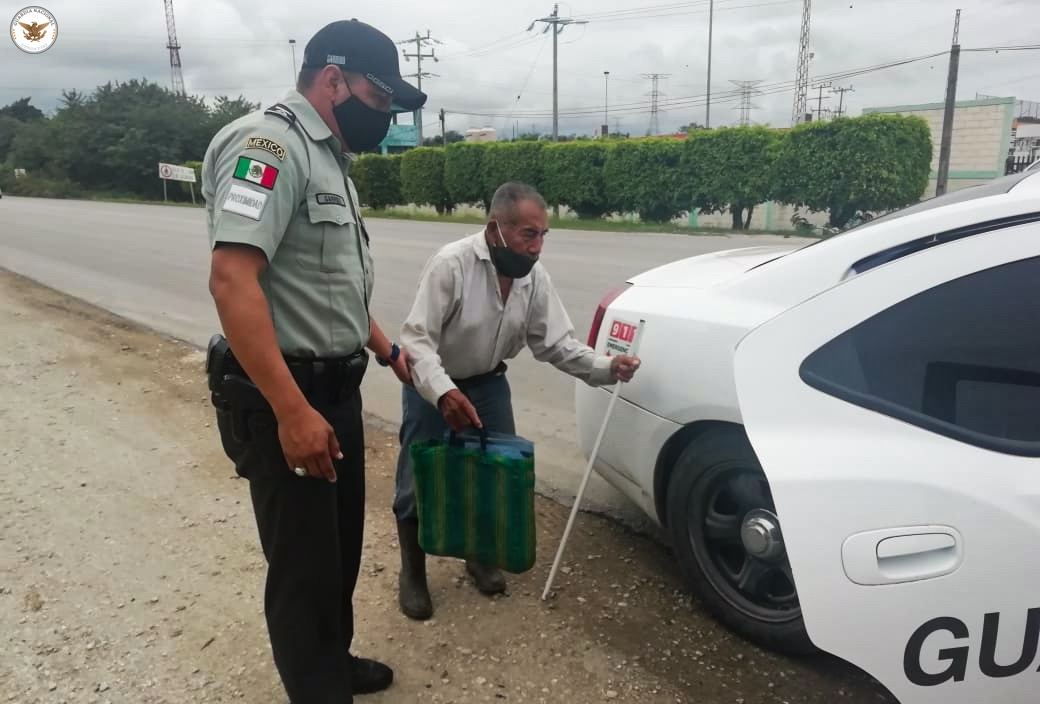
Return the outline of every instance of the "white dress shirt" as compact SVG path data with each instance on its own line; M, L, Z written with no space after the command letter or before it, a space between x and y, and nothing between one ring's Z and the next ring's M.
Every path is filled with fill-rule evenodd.
M514 357L527 345L537 360L549 363L594 387L611 383L610 356L601 355L574 337L573 325L560 300L545 267L539 261L527 276L514 280L504 305L495 271L483 231L446 245L430 258L422 273L413 306L402 328L401 344L410 358L415 389L430 403L436 405L441 396L457 387L451 379L463 379L492 371L503 361Z

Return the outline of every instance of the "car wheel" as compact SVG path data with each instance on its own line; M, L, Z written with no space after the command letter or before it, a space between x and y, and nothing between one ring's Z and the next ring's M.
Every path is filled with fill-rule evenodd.
M734 427L710 431L692 441L679 456L670 479L667 500L668 525L683 576L692 590L720 622L747 639L769 649L788 654L803 655L816 651L805 629L791 568L788 560L768 482L742 428Z

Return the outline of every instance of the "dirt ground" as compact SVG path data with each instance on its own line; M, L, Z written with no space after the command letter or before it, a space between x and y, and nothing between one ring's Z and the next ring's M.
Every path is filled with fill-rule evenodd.
M0 500L0 702L85 703L286 702L271 657L261 608L265 570L245 485L221 452L202 375L203 353L13 275L0 271L0 455L4 467ZM677 702L760 704L890 701L883 689L857 671L828 657L794 661L759 650L720 627L686 596L667 548L594 515L580 515L551 601L539 599L569 509L539 498L539 560L533 571L511 578L509 595L488 599L471 587L458 560L431 559L430 581L437 614L429 623L411 623L396 607L397 547L391 507L396 437L370 425L367 438L369 491L364 559L356 600L358 654L383 660L396 669L395 684L386 692L359 698L371 702Z

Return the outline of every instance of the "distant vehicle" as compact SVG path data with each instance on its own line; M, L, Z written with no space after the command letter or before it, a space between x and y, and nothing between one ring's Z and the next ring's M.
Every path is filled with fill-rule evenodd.
M1040 574L1040 372L1040 168L916 204L807 246L753 247L688 258L639 274L605 297L596 311L588 342L598 350L626 348L640 319L646 321L639 352L644 364L632 382L623 386L596 462L597 471L670 532L681 572L694 592L722 623L756 643L790 654L826 650L873 675L903 703L1036 702L1040 605L1035 593ZM612 390L575 384L579 445L589 456Z

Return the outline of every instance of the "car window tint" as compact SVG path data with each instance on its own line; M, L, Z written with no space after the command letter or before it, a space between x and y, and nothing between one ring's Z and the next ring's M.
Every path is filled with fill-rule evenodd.
M800 372L805 382L827 393L945 435L1002 452L1040 457L1040 256L980 271L951 281L914 296L874 316L822 346L804 361Z

